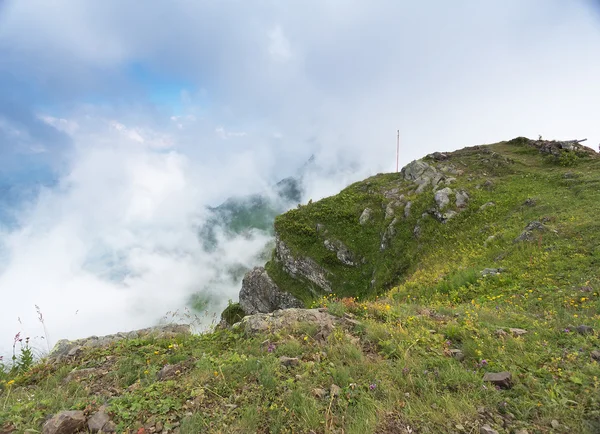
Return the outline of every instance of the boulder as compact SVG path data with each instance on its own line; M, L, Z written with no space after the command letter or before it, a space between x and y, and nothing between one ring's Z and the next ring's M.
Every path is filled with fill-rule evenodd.
M296 357L292 358L284 356L281 356L279 359L280 363L284 366L289 367L298 366L300 362L300 360Z
M600 362L600 351L598 350L593 350L590 354L590 355L593 361L594 360Z
M592 334L594 333L594 329L592 327L585 325L579 325L581 326L577 326L576 329L577 333L581 334L582 335Z
M488 276L492 276L500 274L505 271L503 268L486 268L479 273L484 277Z
M88 428L91 433L112 433L116 431L116 427L114 423L110 419L108 415L105 411L105 409L100 409L99 411L93 414L87 422Z
M469 197L466 191L457 191L455 197L456 195L456 207L460 209L466 208L466 207L468 203Z
M495 373L489 372L484 375L483 381L491 383L500 388L504 389L508 389L512 387L512 373L505 371L503 372Z
M533 221L528 224L520 235L516 238L515 238L514 242L528 241L532 241L534 238L534 232L541 232L546 230L546 226L542 223L538 221Z
M295 307L302 307L303 303L290 294L281 290L270 277L263 267L256 267L245 275L242 282L242 287L239 294L239 303L241 307L246 314L264 313L272 312L279 309L283 309Z
M241 322L233 326L241 328L246 332L252 334L273 331L278 331L284 329L291 329L295 327L299 324L307 323L315 325L317 330L314 336L318 339L325 339L334 330L334 325L343 322L340 318L335 317L327 312L326 309L304 309L290 308L292 309L280 310L267 314L255 314L244 317Z
M487 424L486 424L482 426L481 425L479 432L481 434L498 434L498 431L497 431L493 429Z
M360 217L359 218L359 223L360 225L364 225L366 224L371 220L372 216L372 210L369 208L365 208Z
M439 210L443 210L450 202L450 200L449 195L453 193L452 189L448 188L450 187L445 187L435 193L434 198L435 201Z
M494 202L488 202L480 206L479 210L482 211L490 207L492 207L496 205Z
M404 209L404 217L407 218L410 216L411 206L412 208L412 202L408 201Z
M83 430L86 424L86 417L83 411L77 411L63 411L55 415L44 424L42 432L44 434L73 434Z

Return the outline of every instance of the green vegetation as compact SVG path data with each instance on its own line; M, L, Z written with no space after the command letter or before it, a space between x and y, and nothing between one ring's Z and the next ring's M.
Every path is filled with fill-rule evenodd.
M135 433L142 427L162 427L163 432L292 433L471 433L486 423L502 434L524 429L531 433L600 433L600 292L600 220L600 159L591 153L581 154L565 165L545 157L521 139L483 147L469 148L451 154L449 162L464 171L450 187L468 191L469 206L445 224L423 214L433 206L433 192L414 195L412 186L398 174L379 175L349 187L338 195L296 209L276 218L276 231L295 254L309 257L331 272L332 294L323 295L318 289L286 275L274 259L266 266L273 279L314 306L325 308L337 318L350 318L324 338L316 324L304 324L250 335L240 328L166 340L131 340L92 350L58 364L40 363L27 369L0 374L0 427L12 422L18 430L39 429L46 416L65 409L85 409L91 413L105 403L120 432ZM391 219L385 219L386 191L396 188L413 202L409 218L399 209L395 235L385 250L381 250L381 238ZM323 233L317 230L317 223L327 228L327 238L341 240L360 260L357 266L344 265L323 244ZM500 389L482 379L486 372L512 372L512 388ZM516 241L530 221L542 224L525 241ZM167 363L178 367L173 376L160 379L158 374ZM367 206L373 210L371 221L359 226L358 218ZM279 361L280 356L300 358L297 365L286 366ZM89 369L84 376L67 378L73 369ZM234 318L240 313L233 303L225 310ZM413 234L417 223L421 229L419 238ZM487 268L494 271L483 277L481 271Z

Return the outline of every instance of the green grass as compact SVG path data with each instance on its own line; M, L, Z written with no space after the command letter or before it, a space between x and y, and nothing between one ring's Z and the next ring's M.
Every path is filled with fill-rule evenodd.
M239 330L217 330L210 334L166 340L132 340L85 352L78 360L54 365L41 363L21 373L0 373L0 426L12 421L19 431L40 429L45 417L64 409L94 410L105 402L120 432L135 433L140 427L161 424L168 431L179 427L181 433L209 432L220 433L365 433L406 432L443 433L475 432L488 423L501 433L512 433L523 427L530 433L600 433L600 363L591 359L591 351L600 350L600 279L597 272L600 260L600 160L591 155L546 159L520 139L479 148L469 148L453 153L450 161L464 171L455 185L470 192L469 207L445 225L421 214L433 205L433 193L410 197L414 205L409 219L401 218L388 250L380 251L381 236L388 222L384 218L386 200L381 192L393 185L410 192L410 187L395 174L379 175L349 187L337 196L307 205L277 218L276 231L295 254L310 257L331 272L334 296L287 275L274 260L266 266L277 284L316 306L325 307L338 319L352 315L360 324L335 328L325 341L319 340L318 327L307 323L258 335L248 335ZM328 229L327 237L338 239L367 262L356 267L344 266L323 245L322 233L315 230L318 222ZM514 387L503 391L483 382L485 372L511 371ZM530 221L542 221L547 228L528 241L513 242ZM167 363L181 365L178 376L158 382L155 374ZM94 373L79 380L64 382L72 368L95 368ZM374 211L371 224L360 227L358 217L367 205ZM314 389L330 390L333 384L341 388L340 396L316 396ZM301 364L289 368L280 365L279 356L298 357ZM595 334L579 335L574 328L582 324L594 327ZM485 268L504 268L500 275L483 277L479 272ZM528 330L522 337L512 336L510 327ZM419 220L422 236L415 238L412 230ZM479 207L492 200L496 205L480 212ZM465 358L454 358L449 350L460 350ZM524 205L527 198L535 198L535 206ZM553 419L560 423L558 430L551 427ZM492 180L493 187L484 187L485 180Z

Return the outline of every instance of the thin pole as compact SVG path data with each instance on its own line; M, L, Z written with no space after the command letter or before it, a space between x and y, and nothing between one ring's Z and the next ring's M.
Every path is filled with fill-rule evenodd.
M396 167L396 172L400 171L399 170L399 130L397 130L397 150Z

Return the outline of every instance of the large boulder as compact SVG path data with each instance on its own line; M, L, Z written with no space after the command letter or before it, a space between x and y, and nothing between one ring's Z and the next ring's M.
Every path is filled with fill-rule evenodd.
M303 303L290 294L281 290L271 278L263 267L256 267L246 274L242 282L242 287L239 294L239 303L241 307L246 314L267 313L280 309L295 308L303 307Z
M436 192L434 198L439 210L443 210L450 202L450 198L449 197L453 192L451 188L447 187L444 188Z
M86 417L83 411L64 411L55 415L44 424L42 432L44 434L73 434L83 430L86 424Z

